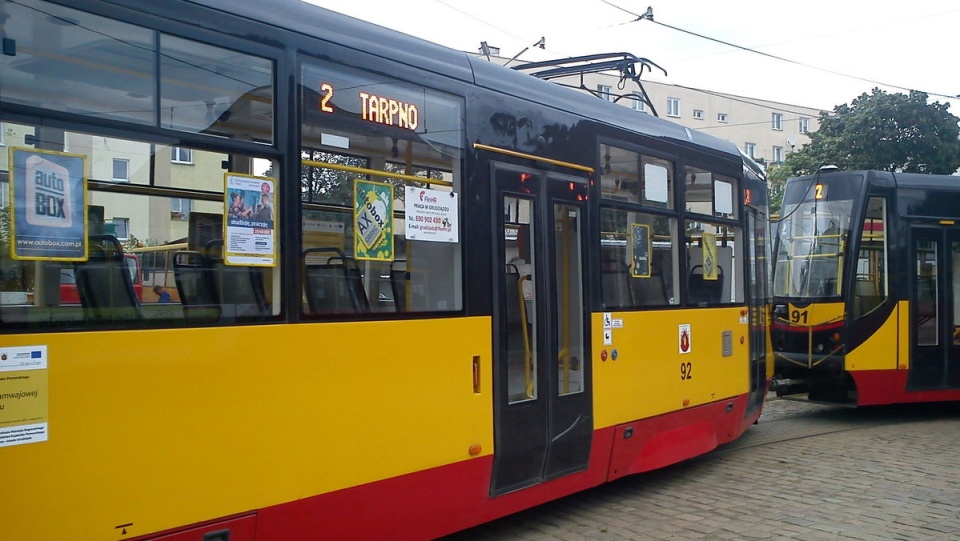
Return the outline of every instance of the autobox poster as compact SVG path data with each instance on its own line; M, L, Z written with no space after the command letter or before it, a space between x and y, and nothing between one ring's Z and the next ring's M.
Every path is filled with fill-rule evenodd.
M48 436L48 397L47 346L30 346L28 347L0 347L0 447L47 441Z
M24 148L10 148L9 155L10 194L12 203L10 258L24 260L82 261L87 259L87 234L85 157L81 155Z
M277 223L275 203L277 199L277 179L232 173L225 173L225 231L224 262L229 265L258 266L273 267L277 265L276 235Z
M354 184L355 199L354 204L354 253L357 260L394 261L393 200L393 188L391 184L355 179Z
M407 239L422 241L454 243L458 242L459 237L458 228L458 193L433 190L407 186L405 190L405 231Z

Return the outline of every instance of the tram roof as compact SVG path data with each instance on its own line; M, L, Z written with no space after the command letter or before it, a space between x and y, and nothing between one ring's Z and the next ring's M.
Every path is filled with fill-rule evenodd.
M882 184L899 188L927 189L942 190L949 189L960 191L960 176L954 175L927 174L921 173L895 173L887 171L867 170L858 170L854 171L840 171L815 175L808 175L797 179L805 181L828 178L834 175L843 176L859 175L872 184Z
M675 123L604 101L579 91L563 87L450 48L319 7L301 0L271 0L267 2L238 2L234 0L187 0L188 2L320 39L397 62L436 73L495 91L526 99L535 96L538 103L578 114L599 122L659 139L702 146L740 161L739 148L731 142L684 127ZM262 36L265 41L277 41L277 36ZM205 23L222 28L221 21Z

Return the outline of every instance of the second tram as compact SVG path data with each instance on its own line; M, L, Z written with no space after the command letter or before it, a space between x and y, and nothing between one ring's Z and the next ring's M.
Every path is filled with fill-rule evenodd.
M776 365L773 386L779 394L806 394L809 399L866 406L898 403L960 400L960 179L954 176L893 173L876 171L823 172L787 181L776 238L771 335Z

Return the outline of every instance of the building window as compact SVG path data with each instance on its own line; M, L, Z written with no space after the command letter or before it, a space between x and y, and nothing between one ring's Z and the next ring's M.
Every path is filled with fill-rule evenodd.
M637 111L645 112L645 102L644 102L641 94L637 93L633 93L631 101L632 103L632 108Z
M784 151L783 147L779 146L773 146L773 162L778 164L783 162L784 158Z
M191 209L191 199L171 198L171 221L188 221Z
M696 108L693 112L693 118L698 120L702 120L704 117L704 112L701 110L696 110Z
M171 151L171 161L174 163L189 164L193 164L192 153L192 149L179 147L172 147Z
M755 143L746 142L744 146L744 153L753 160L755 157L756 147Z
M112 227L112 233L118 240L124 240L129 238L129 218L115 217L107 223Z
M614 102L614 97L612 93L611 87L607 85L598 85L597 88L598 93L601 98L607 101Z
M809 118L805 117L800 117L798 121L798 129L799 133L809 133Z
M783 114L779 113L772 113L772 130L783 130Z
M727 121L727 114L725 113L718 113L717 116L717 121L721 123L726 123Z
M129 160L114 158L113 161L113 181L120 182L129 182Z
M678 98L667 98L667 116L676 117L681 116L680 99Z

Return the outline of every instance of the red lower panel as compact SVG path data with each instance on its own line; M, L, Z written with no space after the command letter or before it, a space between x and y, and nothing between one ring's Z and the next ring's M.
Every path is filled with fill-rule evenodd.
M595 431L590 464L588 470L492 499L489 496L492 455L317 496L264 509L258 513L258 541L366 540L387 539L394 541L431 539L495 519L603 483L613 428Z
M607 480L672 464L704 453L739 436L760 415L760 407L745 418L747 399L743 396L594 432L588 470L490 499L489 494L493 456L487 456L269 507L256 511L256 541L296 541L389 539L393 541L432 539L505 516L600 484ZM177 532L171 541L202 541L203 535L228 524L218 522ZM252 524L253 516L244 517L242 539L252 539L246 528Z
M726 400L617 426L615 435L608 479L612 480L626 475L648 471L679 462L709 452L719 445L736 439L760 414L759 408L745 419L746 395Z
M857 406L863 406L908 403L952 401L960 400L960 389L912 391L907 391L908 370L877 370L875 371L857 371L849 372L855 381L858 397Z

